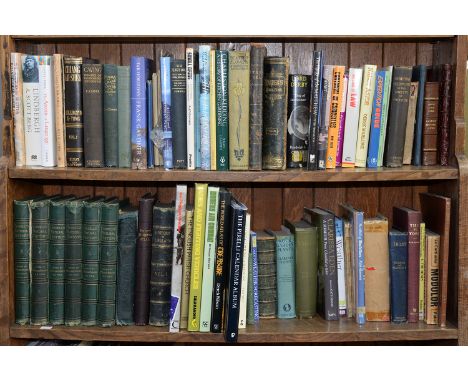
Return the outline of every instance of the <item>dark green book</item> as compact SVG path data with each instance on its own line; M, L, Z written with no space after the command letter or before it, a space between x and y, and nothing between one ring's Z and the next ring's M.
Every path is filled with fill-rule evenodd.
M102 196L97 196L84 202L83 211L83 242L82 246L83 250L82 259L83 263L82 268L82 286L81 291L82 295L81 308L81 325L88 326L96 325L97 321L97 308L98 292L99 270L100 248L101 212L102 201L106 198Z
M117 66L110 64L103 64L103 109L104 131L104 143L105 165L107 167L118 167L118 117L117 78Z
M217 170L229 170L229 109L228 86L228 58L229 56L228 51L220 50L222 51L217 50L215 54L216 76L215 90L216 92L216 150Z
M49 254L49 323L52 325L64 325L64 317L65 277L65 206L66 202L75 198L72 194L56 199L50 201L50 223L49 227L50 231Z
M84 202L90 197L87 196L72 200L66 202L65 211L65 306L65 317L64 321L66 326L73 326L80 325L81 321L81 300L82 266L82 249L83 231L82 227L83 221L83 210Z
M117 66L117 98L118 132L118 166L122 168L131 168L131 125L130 102L130 88L131 84L130 79L130 66Z
M134 325L133 313L134 297L135 267L136 245L138 234L138 209L130 206L119 211L118 234L118 256L117 279L116 302L116 325Z

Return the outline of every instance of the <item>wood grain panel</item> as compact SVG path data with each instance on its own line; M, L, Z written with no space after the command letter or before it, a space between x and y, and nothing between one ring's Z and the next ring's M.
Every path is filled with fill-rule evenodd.
M415 184L412 188L413 197L412 208L418 210L420 210L420 199L419 194L421 193L428 192L428 185L426 184Z
M382 214L388 218L390 228L392 226L393 218L393 206L403 207L407 207L411 208L413 204L413 192L412 187L406 184L402 183L398 183L396 184L386 185L379 187L379 207L378 212Z
M150 59L154 60L154 44L121 44L121 65L130 65L131 56L143 56Z
M278 187L255 187L253 190L253 205L252 209L254 218L252 226L253 230L271 229L276 230L280 229L282 222L282 188Z
M160 56L171 56L175 59L185 59L185 44L181 43L181 44L154 44L155 60L155 66L158 71L160 68Z
M94 192L96 196L101 195L108 197L116 197L120 199L123 199L125 195L125 189L122 183L108 182L96 182L95 184L95 188Z
M138 207L139 199L145 194L149 192L154 195L158 194L157 193L157 189L156 184L146 183L139 184L130 184L132 185L127 184L125 188L125 197L128 197L131 204L134 206Z
M102 64L110 64L121 65L121 55L120 44L90 44L90 52L91 58L96 59Z
M331 65L340 65L349 66L349 44L345 43L316 43L316 50L322 50L324 55L324 64Z
M312 56L314 49L315 44L311 43L286 43L284 47L284 56L289 57L290 67L290 74L300 74L311 75L312 71Z
M55 52L56 54L56 45L54 44L38 44L36 48L36 51L38 55L53 55Z
M86 57L91 58L90 53L89 44L71 43L60 43L56 45L56 52L58 53L79 57Z
M416 43L383 43L383 66L395 65L412 66L416 64L416 55L417 50L416 47Z
M433 65L432 64L433 60L434 48L433 50L434 46L432 43L417 43L417 64Z
M270 42L265 44L267 51L267 56L283 56L283 44L278 42Z
M45 183L42 188L42 193L44 193L46 195L51 195L62 194L62 184L61 182L59 183Z

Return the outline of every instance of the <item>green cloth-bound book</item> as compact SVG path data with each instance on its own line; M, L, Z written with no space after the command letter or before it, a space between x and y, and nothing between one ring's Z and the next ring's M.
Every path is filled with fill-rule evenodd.
M117 81L117 66L110 64L103 64L103 109L104 143L104 147L105 167L118 167L118 110Z
M131 124L130 101L130 88L131 84L130 79L130 66L117 66L117 93L118 137L118 166L122 168L131 168Z

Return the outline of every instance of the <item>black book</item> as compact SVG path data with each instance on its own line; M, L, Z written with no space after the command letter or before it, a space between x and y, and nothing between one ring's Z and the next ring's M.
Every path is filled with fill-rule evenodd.
M315 170L317 167L317 148L318 132L320 124L321 113L320 115L321 100L322 86L323 62L323 51L313 51L313 57L311 83L310 108L309 130L308 157L307 166L308 170Z
M170 68L171 84L171 117L172 125L173 147L173 167L180 169L187 169L187 136L186 132L187 126L186 95L186 64L185 60L172 59Z

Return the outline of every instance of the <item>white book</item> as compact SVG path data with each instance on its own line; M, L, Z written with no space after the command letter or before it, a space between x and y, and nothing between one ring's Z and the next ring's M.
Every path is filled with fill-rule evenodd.
M169 332L179 332L180 323L181 305L182 282L183 260L184 247L185 229L186 202L187 196L187 185L177 185L176 190L175 212L174 225L173 248L172 274L171 281L171 296Z
M195 99L194 101L195 93L194 59L194 52L193 48L186 48L186 101L187 123L187 169L191 170L195 170Z
M23 90L21 53L11 53L10 62L11 88L12 109L14 124L14 143L16 166L24 166L26 163L25 138L24 124L23 103Z
M239 328L246 328L247 302L248 280L248 262L250 243L250 226L251 216L248 212L246 215L245 228L245 234L243 254L242 270L241 285L241 289L239 311Z
M41 138L40 113L40 99L39 76L39 67L38 56L26 55L22 55L22 62L23 96L24 128L25 136L26 165L39 166L42 164L42 155L41 150L42 142Z
M360 108L358 129L355 165L357 167L366 167L367 155L370 131L372 108L375 86L375 82L377 66L375 65L364 65L362 86Z
M215 259L216 253L216 241L218 213L219 207L219 187L213 187L209 186L207 194L206 216L205 229L205 238L203 262L203 271L200 317L200 332L209 332L211 325L211 318L212 296L214 276Z

